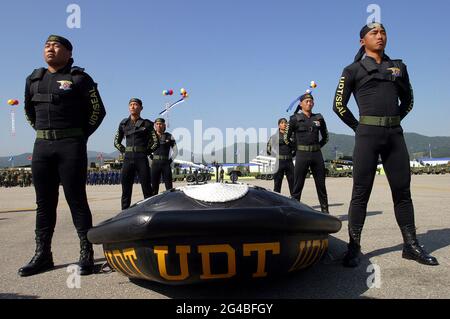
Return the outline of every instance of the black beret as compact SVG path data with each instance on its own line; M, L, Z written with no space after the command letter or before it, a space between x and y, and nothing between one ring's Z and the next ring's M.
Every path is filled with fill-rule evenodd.
M69 51L72 51L73 49L73 47L70 41L67 39L61 36L55 35L50 35L47 40L46 42L51 42L49 41L56 42L57 42L61 44L66 47Z
M136 102L137 103L142 107L143 105L142 101L140 99L136 98L131 98L129 102L130 105L132 102Z
M372 23L364 25L360 32L360 39L363 39L367 33L371 31L373 29L379 27L385 30L383 24L374 22L376 23Z
M301 102L306 99L310 99L314 100L314 99L311 93L306 93L300 97L300 102Z

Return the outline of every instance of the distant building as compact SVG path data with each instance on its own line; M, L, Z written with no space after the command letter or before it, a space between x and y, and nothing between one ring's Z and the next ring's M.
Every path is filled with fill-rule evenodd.
M276 161L276 157L266 156L260 156L262 155L258 156L250 162L250 172L253 173L274 173Z
M450 158L421 158L416 160L418 162L424 166L429 166L444 165L449 163L450 162Z
M426 165L424 165L420 162L416 160L412 160L414 161L410 161L410 167L423 167Z

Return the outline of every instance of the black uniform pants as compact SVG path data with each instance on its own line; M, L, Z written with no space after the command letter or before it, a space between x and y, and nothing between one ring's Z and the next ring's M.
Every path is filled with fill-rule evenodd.
M410 186L411 178L410 171L409 156L401 127L388 128L364 125L360 124L357 129L356 133L354 153L353 158L353 188L352 197L349 209L349 228L350 236L359 241L359 237L363 227L367 211L367 205L372 189L377 167L379 156L381 156L382 163L390 186L394 205L395 216L399 227L410 226L414 226L414 210L411 197Z
M173 179L171 167L169 161L164 161L154 160L153 159L151 171L152 169L152 185L154 193L156 196L159 192L159 186L161 179L161 175L164 181L166 190L169 190L173 188Z
M292 197L300 201L302 192L307 174L309 169L311 169L315 183L317 193L320 204L322 208L328 209L328 200L326 187L325 182L325 177L326 175L324 162L323 157L321 151L312 152L298 151L296 152L295 175L294 189L293 192Z
M148 198L152 196L151 177L150 168L148 158L145 154L131 153L130 156L126 156L123 163L121 178L122 190L122 198L121 202L122 206L122 210L129 208L131 204L133 185L135 182L136 173L139 179L143 193L144 199Z
M80 138L67 138L53 141L40 139L35 141L32 159L32 175L36 193L37 212L36 219L36 233L40 235L45 234L52 234L56 224L56 215L58 200L60 183L62 184L65 196L71 212L73 221L78 234L86 234L88 230L92 227L92 215L87 200L86 190L87 160L86 143L84 139Z
M293 161L291 160L279 160L278 163L278 169L276 173L274 175L274 192L281 193L282 183L285 174L288 182L290 194L292 197L294 185L294 168Z

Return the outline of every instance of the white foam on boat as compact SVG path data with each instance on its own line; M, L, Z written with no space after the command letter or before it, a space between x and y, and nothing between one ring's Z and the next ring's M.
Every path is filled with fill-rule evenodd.
M187 196L196 200L212 203L221 203L236 200L241 198L245 196L248 192L249 188L247 184L233 184L214 183L210 184L196 185L192 185L176 188L180 190Z

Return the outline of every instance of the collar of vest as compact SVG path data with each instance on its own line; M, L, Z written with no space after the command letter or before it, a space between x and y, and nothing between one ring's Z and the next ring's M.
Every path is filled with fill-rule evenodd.
M378 66L374 58L367 56L365 56L360 62L360 63L362 66L369 74L378 71ZM381 62L386 61L390 62L390 64L392 64L391 59L385 54L384 54Z
M369 73L377 72L378 70L378 68L375 61L371 58L369 57L367 57L360 61L360 63L365 70Z
M377 79L379 80L396 82L397 78L392 75L385 72L379 72L378 66L373 58L367 57L359 62L362 67L367 73L363 77L358 83L354 89L355 93L368 82L373 79ZM401 60L391 60L386 54L382 60L388 62L389 67L396 67L401 68Z
M135 126L138 127L139 127L143 124L145 120L140 117L136 122ZM129 117L122 120L121 123L122 125L126 125L127 123L132 121L131 118L131 116L129 116Z
M47 69L45 68L40 68L34 70L31 75L30 78L31 81L41 80L44 76L47 71ZM85 69L77 66L70 66L70 74L72 74L83 73ZM67 66L60 70L60 71L64 71L68 66Z
M302 121L304 121L308 119L312 119L318 114L312 113L310 118L306 117L306 116L303 112L300 112L296 113L297 120Z

